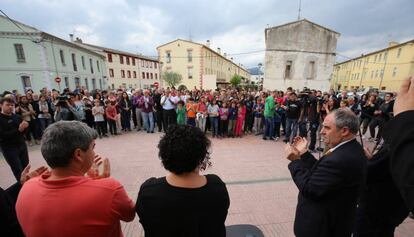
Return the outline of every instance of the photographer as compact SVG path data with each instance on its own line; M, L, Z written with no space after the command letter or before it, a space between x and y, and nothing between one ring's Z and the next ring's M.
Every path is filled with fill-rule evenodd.
M61 120L65 121L78 120L77 115L77 111L75 107L74 101L75 99L75 95L71 93L67 93L69 94L63 94L57 98L57 101L55 105L56 108L54 118L56 122Z

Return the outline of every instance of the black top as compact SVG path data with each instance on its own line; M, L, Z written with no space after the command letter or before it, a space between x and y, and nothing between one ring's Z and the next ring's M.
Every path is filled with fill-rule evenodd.
M389 142L390 154L391 175L408 209L413 212L414 210L414 174L413 170L414 164L413 154L414 140L414 109L409 111L406 111L399 114L388 122L385 126L383 136L385 141Z
M289 100L286 102L287 106L286 104L287 108L288 106L286 114L287 118L292 119L299 119L300 115L301 108L302 106L300 102L298 101L291 101Z
M19 126L22 121L21 117L19 115L13 114L10 116L0 113L0 146L2 147L13 146L20 146L21 144L25 144L25 140L23 134L18 130Z
M155 108L158 111L162 111L161 99L162 95L160 94L155 94L153 97Z
M0 236L15 237L23 237L24 235L22 230L20 226L16 215L15 206L18 194L20 192L21 186L19 182L10 187L6 190L0 189Z
M172 237L215 237L226 236L225 221L230 203L228 193L225 184L217 175L206 175L207 180L207 184L199 188L185 188L175 187L167 183L166 177L156 178L150 178L141 185L136 205L136 211L144 228L146 237L163 237L167 236Z

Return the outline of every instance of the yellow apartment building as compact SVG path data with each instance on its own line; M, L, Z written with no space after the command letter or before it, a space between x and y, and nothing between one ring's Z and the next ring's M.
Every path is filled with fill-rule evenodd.
M250 74L246 69L227 58L225 54L222 55L219 48L215 51L210 48L208 40L206 45L190 41L178 39L162 45L157 48L160 63L162 64L161 72L170 71L179 73L182 77L182 81L180 84L185 85L188 89L199 88L212 89L216 87L223 87L230 84L230 79L236 74L240 76L246 81L250 78Z
M386 48L339 63L335 64L331 83L331 87L337 90L344 90L370 88L376 88L385 91L398 92L402 80L410 75L414 75L414 39L400 44L395 42L390 42L387 48Z

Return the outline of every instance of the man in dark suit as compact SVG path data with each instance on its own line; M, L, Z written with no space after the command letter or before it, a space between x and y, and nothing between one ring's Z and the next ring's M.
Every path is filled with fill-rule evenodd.
M413 159L414 146L414 76L411 76L402 83L401 88L394 105L394 118L389 121L385 128L384 135L383 133L384 139L390 143L391 171L392 178L394 179L396 185L399 190L407 208L412 212L414 211L414 157Z
M294 181L299 190L298 202L294 226L294 232L297 237L330 237L351 236L355 219L357 199L366 177L366 173L367 159L361 146L355 139L359 126L359 121L355 114L349 109L338 109L328 114L323 123L321 133L328 150L318 161L307 150L307 142L305 138L296 137L292 146L288 145L286 149L288 154L287 158L292 161L288 166Z

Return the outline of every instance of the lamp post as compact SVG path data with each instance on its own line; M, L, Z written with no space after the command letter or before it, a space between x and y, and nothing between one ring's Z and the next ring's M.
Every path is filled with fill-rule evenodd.
M257 89L262 90L263 86L263 79L261 75L261 68L263 65L262 63L258 63L258 67L259 79L259 88Z

